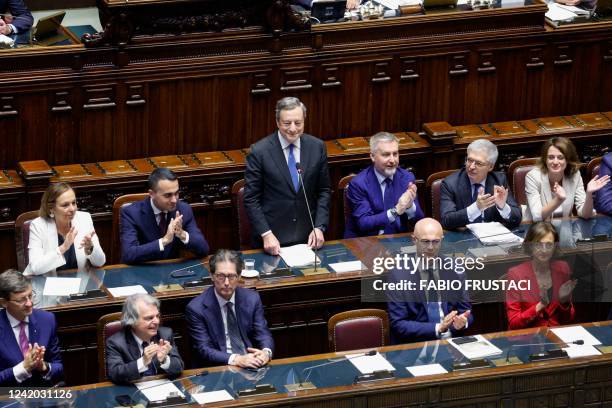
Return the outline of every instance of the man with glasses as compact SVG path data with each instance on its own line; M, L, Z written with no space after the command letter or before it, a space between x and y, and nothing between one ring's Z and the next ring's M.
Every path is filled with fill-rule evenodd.
M413 289L397 290L387 290L389 315L392 343L396 344L448 338L462 333L472 322L471 305L464 291L439 291L437 282L441 280L450 281L464 279L453 270L444 269L445 262L438 257L443 237L443 228L437 220L430 218L423 218L415 224L413 238L416 248L416 259L420 258L421 262L416 271L402 270L392 271L389 278L390 282L399 282L403 280L413 281L415 285Z
M186 315L194 353L196 367L228 364L250 369L257 369L264 366L271 360L274 343L266 322L260 297L256 291L239 287L240 273L244 266L239 254L231 250L220 249L208 262L214 285L192 300L186 308Z
M182 247L199 257L208 255L209 247L207 242L197 225L190 205L179 200L179 183L177 177L171 170L164 168L156 168L148 178L149 190L149 197L143 200L121 208L121 229L120 233L122 252L122 263L134 264L156 260L177 258Z
M43 310L34 309L32 301L33 297L31 283L18 271L10 269L0 274L0 305L4 308L0 313L0 329L2 345L0 349L0 386L51 386L59 382L63 376L63 368L58 341L56 334L56 322L53 314Z
M522 216L521 208L516 202L508 187L505 175L501 172L492 172L498 156L497 147L491 142L485 139L478 139L468 145L465 167L445 178L441 184L440 197L440 210L442 226L446 229L454 229L472 223L498 221L511 230L520 224Z

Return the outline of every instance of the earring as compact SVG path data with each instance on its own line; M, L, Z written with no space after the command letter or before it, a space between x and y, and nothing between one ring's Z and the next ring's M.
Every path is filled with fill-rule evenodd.
M54 213L51 213L49 214L50 218L54 218Z

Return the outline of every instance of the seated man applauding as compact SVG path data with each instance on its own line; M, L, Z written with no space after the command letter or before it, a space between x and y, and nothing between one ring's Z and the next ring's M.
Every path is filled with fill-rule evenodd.
M143 376L166 374L171 377L179 376L183 369L184 364L174 344L172 329L160 326L159 300L149 294L135 294L126 298L123 308L121 322L124 329L109 337L106 343L106 369L107 375L114 383L127 383L139 379Z

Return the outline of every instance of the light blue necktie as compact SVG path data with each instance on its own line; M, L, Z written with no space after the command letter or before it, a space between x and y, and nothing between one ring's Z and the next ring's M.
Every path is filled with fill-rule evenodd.
M293 151L294 146L295 145L291 144L289 146L288 165L290 173L294 188L296 192L299 190L299 183L298 172L296 166L296 162L295 157Z
M440 322L440 315L438 301L438 292L433 288L429 288L427 295L427 313L429 322L438 323ZM428 284L434 280L433 270L428 270Z

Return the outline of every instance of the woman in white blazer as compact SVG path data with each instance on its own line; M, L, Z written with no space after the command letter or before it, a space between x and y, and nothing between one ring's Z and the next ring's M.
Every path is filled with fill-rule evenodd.
M581 164L575 147L569 139L562 137L553 137L544 144L537 166L526 175L525 185L528 204L525 218L534 221L549 220L555 217L570 217L574 206L579 217L589 218L594 214L593 207L593 194L609 182L609 176L602 177L596 176L587 184L586 193L579 169Z
M43 195L38 217L30 223L30 230L28 250L29 256L29 263L24 272L26 276L46 274L57 270L77 268L82 270L88 261L95 267L103 266L106 260L105 256L95 232L90 214L86 212L77 211L75 192L67 183L60 182L51 184Z

